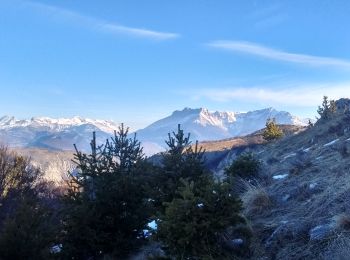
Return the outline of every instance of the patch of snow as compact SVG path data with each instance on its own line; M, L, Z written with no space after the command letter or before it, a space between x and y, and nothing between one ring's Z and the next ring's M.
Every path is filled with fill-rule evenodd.
M148 238L149 237L153 234L149 231L150 230L144 229L143 232L144 237ZM139 238L141 238L140 236Z
M279 175L276 175L272 177L274 180L278 180L283 179L289 176L289 174L283 174Z
M282 158L285 159L283 160L296 156L296 153L293 153L289 154Z
M53 254L56 254L61 252L62 250L62 244L58 244L56 245L55 245L50 248L50 252Z
M243 239L239 238L235 239L230 240L232 241L232 242L235 246L239 246L243 244L244 243Z
M149 228L153 230L157 230L157 224L155 220L152 221L147 224L147 225Z
M310 189L314 189L316 187L317 183L311 183L309 186Z
M336 139L332 141L323 145L325 147L330 146L334 144L340 140L338 139Z
M303 152L309 152L312 147L307 147L309 148L303 149Z
M198 209L199 208L201 208L205 205L202 203L201 203L197 204Z

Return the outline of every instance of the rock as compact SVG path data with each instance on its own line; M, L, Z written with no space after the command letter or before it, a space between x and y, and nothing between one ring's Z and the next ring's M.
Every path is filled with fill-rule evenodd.
M284 223L281 224L281 225L277 227L266 241L265 243L265 247L269 249L270 249L276 246L282 241L285 236L288 236L289 230L288 226Z
M284 202L288 201L291 196L288 194L284 195L282 198L282 202Z
M240 238L235 238L237 239L232 239L231 242L233 247L238 248L244 245L244 240Z
M265 244L266 249L273 251L277 250L281 245L285 244L294 239L307 238L309 229L309 227L308 223L299 221L300 220L296 220L292 221L281 221L279 226L277 227L266 241Z
M321 240L327 237L333 233L334 229L334 225L330 224L322 224L324 225L319 225L311 229L309 233L310 239L311 241L320 240Z

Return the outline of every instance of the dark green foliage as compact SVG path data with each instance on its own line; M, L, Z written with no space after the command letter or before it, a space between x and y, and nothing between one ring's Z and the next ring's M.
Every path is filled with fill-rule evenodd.
M143 181L148 165L144 158L140 144L135 138L128 138L128 130L122 125L111 141L107 140L103 146L96 146L95 135L91 143L92 154L85 154L77 150L75 155L77 168L71 175L71 180L69 193L65 200L66 204L64 223L64 230L65 234L63 246L64 255L81 259L92 257L100 257L104 255L110 255L117 258L124 257L140 246L143 240L143 231L148 221L150 214L150 203L145 192Z
M261 162L251 153L244 153L239 156L232 163L225 171L226 175L230 178L234 178L238 176L242 178L248 179L257 176L261 167Z
M314 125L309 118L308 123L308 128L312 128Z
M157 237L164 245L168 253L178 259L225 259L230 254L224 248L223 237L226 229L235 226L240 223L245 223L239 214L241 209L241 201L231 194L231 185L224 183L215 180L212 173L205 168L203 162L203 153L197 142L195 146L190 146L189 135L185 138L185 136L179 125L177 133L169 134L169 140L167 143L170 149L164 155L163 163L164 165L160 175L166 183L160 190L166 195L162 197L163 205L158 216L158 226Z
M179 124L177 133L173 132L173 136L169 134L169 138L166 142L169 148L168 151L163 154L163 166L158 177L159 189L159 196L158 200L161 207L163 202L169 202L173 199L177 189L181 183L179 179L194 180L199 183L201 179L206 177L211 174L204 166L203 161L204 151L198 145L198 141L193 147L189 140L190 136L189 133L186 137Z
M31 165L29 160L14 153L8 152L6 148L0 148L0 259L48 259L50 256L50 247L57 241L56 232L58 232L58 219L55 213L57 210L57 201L55 194L51 193L49 184L42 179L42 173L36 168Z
M55 235L57 231L57 228L52 221L51 222L53 213L51 209L33 198L22 198L16 210L13 215L7 217L3 225L0 237L0 259L46 259L50 258L50 248L53 244L56 238Z
M263 133L263 138L268 141L270 141L278 139L282 137L283 136L283 132L282 131L278 126L276 123L275 119L274 118L272 119L268 119L266 123L266 127Z
M178 259L224 259L230 255L224 248L220 241L226 229L231 226L234 226L240 223L244 223L244 219L238 215L241 209L241 203L230 193L230 186L226 183L216 183L213 179L208 179L206 183L199 186L192 182L182 180L182 184L178 189L178 196L171 202L167 204L165 215L159 223L158 231L158 235L162 242L166 245L169 252Z
M327 96L324 96L323 99L322 106L319 106L317 111L321 118L321 119L325 119L325 120L329 119L336 113L337 109L336 104L334 100L331 100L329 101Z

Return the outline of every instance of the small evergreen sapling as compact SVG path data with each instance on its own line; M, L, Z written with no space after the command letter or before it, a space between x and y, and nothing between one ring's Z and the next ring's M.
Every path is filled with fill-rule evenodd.
M245 223L244 219L239 215L241 208L241 202L231 194L230 187L227 183L216 182L212 179L207 179L206 183L199 186L195 184L195 181L190 181L182 180L177 192L178 196L169 203L166 203L166 211L164 216L159 223L158 230L158 236L165 245L170 255L174 256L178 259L225 259L230 257L231 253L225 250L223 246L220 242L227 228L237 225L241 223Z
M263 138L268 141L270 141L278 139L282 137L283 136L283 132L278 126L276 123L276 122L275 118L271 119L268 119L266 123L266 127L263 133Z
M198 145L198 141L194 146L190 146L189 135L185 136L179 124L177 133L169 134L169 139L167 142L169 149L164 155L162 173L164 185L161 190L166 196L163 197L163 205L158 216L158 223L157 238L162 242L170 256L174 256L178 259L223 259L231 257L229 252L224 247L222 241L226 230L231 227L235 227L238 224L245 223L244 219L240 216L241 205L241 201L231 193L231 185L215 180L212 173L205 168L204 163L204 153Z

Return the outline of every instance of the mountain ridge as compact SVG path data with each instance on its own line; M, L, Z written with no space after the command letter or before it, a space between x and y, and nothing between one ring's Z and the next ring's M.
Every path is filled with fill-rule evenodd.
M176 110L170 115L153 123L147 127L136 131L138 137L141 141L146 140L160 146L164 147L164 141L167 137L167 133L175 131L178 124L181 124L182 129L186 132L191 133L192 140L206 141L223 139L250 134L265 127L265 124L268 118L275 118L278 124L300 125L305 126L307 123L297 117L292 115L288 112L284 111L278 111L273 108L269 108L246 112L231 112L227 111L223 112L217 111L212 112L204 108L200 108L192 109L187 107L182 110Z
M268 108L249 112L211 111L205 108L197 108L193 109L187 107L182 110L177 110L173 112L168 116L157 121L142 129L135 131L137 137L142 143L146 155L151 155L165 150L165 142L168 133L176 130L178 124L181 124L185 132L191 133L192 140L206 141L217 140L250 134L265 127L266 119L274 117L279 124L306 125L303 121L287 112L283 111L278 111L273 108ZM98 143L102 143L113 135L114 130L118 130L118 124L112 121L104 120L83 118L78 116L68 118L33 117L29 119L17 119L12 116L4 116L0 118L0 141L11 147L35 147L53 150L73 150L73 144L77 145L79 149L87 151L90 149L90 141L92 132L96 131Z

